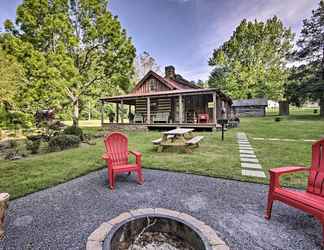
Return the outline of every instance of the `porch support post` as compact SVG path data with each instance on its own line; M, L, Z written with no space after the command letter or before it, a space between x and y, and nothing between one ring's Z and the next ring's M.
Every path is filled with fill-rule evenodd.
M102 99L101 104L101 125L103 128L104 120L104 102Z
M119 103L116 103L116 123L119 123Z
M150 124L151 119L150 115L151 117L150 110L150 99L151 98L147 97L147 122L146 120L147 124Z
M122 124L123 122L124 124L124 109L123 100L121 100L121 104L120 111L121 109L120 113L121 115L121 119L120 119Z
M217 122L217 99L216 92L214 92L213 95L213 123L216 124Z
M182 124L183 120L183 112L182 99L182 95L179 95L179 123Z

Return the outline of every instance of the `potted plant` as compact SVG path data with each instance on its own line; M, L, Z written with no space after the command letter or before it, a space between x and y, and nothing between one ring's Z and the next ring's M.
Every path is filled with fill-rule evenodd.
M115 114L114 112L110 112L108 115L109 121L111 123L113 123L114 122Z

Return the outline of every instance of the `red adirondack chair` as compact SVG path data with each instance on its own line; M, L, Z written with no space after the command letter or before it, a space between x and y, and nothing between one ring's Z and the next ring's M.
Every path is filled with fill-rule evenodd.
M304 211L312 215L319 220L323 228L323 235L322 244L324 244L324 173L324 139L312 144L312 160L310 169L303 166L289 166L272 169L270 171L270 183L268 197L268 204L265 213L265 218L270 220L273 201L277 200ZM308 178L308 183L306 191L298 191L286 188L282 188L280 185L280 181L279 177L284 174L292 173L301 171L306 171L309 173Z
M209 115L206 113L202 114L199 114L198 117L198 123L208 123L209 121Z
M107 163L108 172L109 188L114 189L115 184L115 180L116 174L123 173L127 172L129 174L134 170L137 174L139 184L144 184L144 179L142 174L141 163L141 152L129 151L128 148L128 140L127 136L122 133L118 132L113 132L105 137L104 141L106 149L106 153L104 153L102 157ZM136 157L136 162L132 164L128 162L130 153Z

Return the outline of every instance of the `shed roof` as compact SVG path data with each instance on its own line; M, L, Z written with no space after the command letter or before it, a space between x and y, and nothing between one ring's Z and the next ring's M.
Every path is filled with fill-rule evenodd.
M234 99L232 107L238 107L255 106L268 106L268 100L265 98L257 98L253 99L249 99L235 100Z

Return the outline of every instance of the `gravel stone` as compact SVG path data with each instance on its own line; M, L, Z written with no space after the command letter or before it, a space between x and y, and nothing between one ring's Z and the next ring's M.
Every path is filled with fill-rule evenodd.
M87 240L91 233L103 223L112 219L120 214L134 209L147 208L162 208L174 210L183 213L187 213L208 225L216 231L218 236L233 250L247 249L252 250L300 250L308 249L321 250L322 231L320 223L312 217L298 210L279 202L274 203L271 221L264 220L264 212L266 204L268 185L257 184L178 173L144 169L145 185L137 185L135 175L131 175L127 180L124 176L117 177L115 191L110 191L107 184L106 170L97 171L54 187L11 201L6 219L6 238L0 242L0 249L8 250L33 249L85 249ZM198 209L192 210L188 206L188 198L198 195L206 203ZM26 227L20 227L13 224L16 219L26 215L33 216L33 222ZM86 249L96 249L95 245Z

